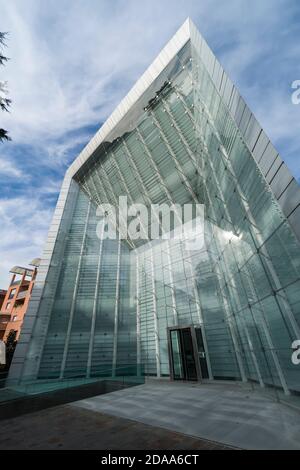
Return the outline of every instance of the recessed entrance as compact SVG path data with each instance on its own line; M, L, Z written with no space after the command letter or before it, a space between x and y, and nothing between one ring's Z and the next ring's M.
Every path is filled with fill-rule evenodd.
M206 360L206 356L203 343L201 328L199 327L187 326L189 327L176 327L168 328L169 363L170 365L170 375L172 380L176 380L197 381L203 378L208 378L208 372Z

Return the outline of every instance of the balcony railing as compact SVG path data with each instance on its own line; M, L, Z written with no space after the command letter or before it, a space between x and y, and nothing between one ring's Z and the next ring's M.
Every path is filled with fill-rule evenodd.
M28 290L23 290L25 291L20 291L17 296L16 300L20 300L25 299L28 293Z
M10 321L11 317L11 314L6 312L0 312L0 323L2 322L6 322Z

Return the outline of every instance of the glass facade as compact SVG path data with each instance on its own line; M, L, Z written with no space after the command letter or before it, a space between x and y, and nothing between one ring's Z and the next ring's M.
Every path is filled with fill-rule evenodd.
M300 337L300 257L299 242L248 142L251 137L251 124L247 141L244 130L248 129L250 116L244 112L238 125L226 100L221 94L203 60L198 42L190 38L127 113L118 127L123 130L100 144L72 178L50 261L49 268L31 331L29 346L24 355L23 374L33 375L38 379L101 376L109 371L116 376L125 365L143 365L146 375L169 376L168 327L201 326L203 347L206 353L208 378L213 379L250 380L263 386L275 386L287 393L300 391L300 367L291 363L292 342ZM119 196L127 196L129 204L176 204L178 208L189 203L205 205L204 245L191 251L183 240L103 239L97 235L97 207L104 202L118 206ZM174 220L180 215L178 209L174 209ZM150 226L140 228L147 232Z

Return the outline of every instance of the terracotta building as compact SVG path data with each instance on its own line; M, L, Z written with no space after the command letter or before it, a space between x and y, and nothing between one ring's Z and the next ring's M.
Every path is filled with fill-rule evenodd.
M10 332L15 332L14 337L17 342L19 338L24 318L26 313L36 276L38 267L40 262L40 258L35 258L30 264L31 268L26 268L18 266L14 266L10 271L13 275L12 276L11 282L6 292L0 311L0 340L6 342Z
M1 309L3 304L7 291L8 290L0 289L0 311Z

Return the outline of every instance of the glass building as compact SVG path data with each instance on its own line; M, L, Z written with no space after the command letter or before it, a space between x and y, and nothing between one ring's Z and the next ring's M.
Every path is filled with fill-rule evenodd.
M52 222L26 319L10 373L11 378L62 379L73 377L96 377L105 374L117 376L122 367L130 365L147 375L189 380L230 380L251 381L262 387L274 386L287 394L300 392L300 366L292 363L293 343L300 335L300 188L226 73L189 18L170 41L67 171ZM118 205L119 196L127 196L128 204L142 204L149 208L154 204L175 205L173 224L183 204L204 204L204 243L192 248L182 239L107 238L99 236L99 217L97 209L101 204ZM140 231L148 232L150 224L140 227ZM116 223L117 236L121 227Z

